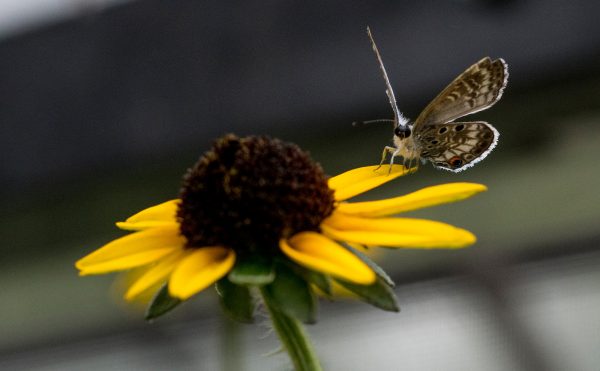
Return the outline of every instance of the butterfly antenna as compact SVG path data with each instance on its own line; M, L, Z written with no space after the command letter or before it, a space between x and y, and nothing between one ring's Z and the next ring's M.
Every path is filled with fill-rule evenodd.
M382 59L375 42L371 31L369 26L367 28L367 32L371 42L372 48L375 53L386 84L386 93L387 95L394 113L394 121L396 125L406 126L408 122L408 119L402 115L397 106L396 100L385 68Z
M361 121L356 121L352 122L352 126L356 127L357 126L361 125L365 125L373 123L384 122L395 122L395 120L391 119L377 119L373 120Z

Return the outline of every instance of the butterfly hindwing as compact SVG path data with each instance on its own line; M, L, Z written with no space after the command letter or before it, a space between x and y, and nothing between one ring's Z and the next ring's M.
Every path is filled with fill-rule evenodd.
M425 127L418 133L421 153L420 154L421 158L428 160L437 168L458 172L472 166L486 157L489 152L494 148L497 142L499 134L495 128L486 122L479 121L477 122L452 122L443 124L429 125Z
M503 91L507 83L508 73L507 65L502 58L492 61L489 57L485 57L467 69L453 81L424 109L415 122L413 130L419 130L423 126L441 124L449 122L456 119L488 108L500 99Z

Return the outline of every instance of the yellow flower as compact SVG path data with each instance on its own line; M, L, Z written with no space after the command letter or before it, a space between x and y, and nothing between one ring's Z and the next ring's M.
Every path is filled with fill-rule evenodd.
M486 186L469 183L455 183L433 186L399 197L369 202L347 202L351 198L408 173L404 166L383 167L369 166L351 170L327 180L320 167L295 145L264 137L239 138L229 135L218 141L186 175L180 197L146 209L117 224L119 228L135 232L110 242L76 262L81 275L101 274L137 268L144 270L126 291L125 299L132 299L161 283L167 283L169 295L184 301L229 274L249 255L273 256L293 262L303 267L353 284L370 285L376 281L377 271L345 244L407 248L459 248L475 243L476 237L468 231L436 221L389 216L408 211L464 199L485 190Z

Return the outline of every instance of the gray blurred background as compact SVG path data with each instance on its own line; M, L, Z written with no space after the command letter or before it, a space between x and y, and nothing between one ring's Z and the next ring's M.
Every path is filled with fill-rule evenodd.
M215 138L227 133L271 135L294 142L309 150L330 174L378 162L382 147L391 143L391 125L351 126L352 121L392 117L383 82L364 29L371 25L386 64L401 110L412 119L451 79L483 56L502 57L510 64L509 84L501 103L473 117L493 123L501 133L499 145L484 162L459 175L435 170L429 166L363 197L379 198L445 182L464 181L485 183L490 191L469 200L409 214L453 223L477 233L479 243L462 251L395 250L383 252L377 257L396 281L402 313L386 313L356 301L323 302L319 323L309 329L327 370L600 370L600 171L600 2L580 0L370 2L218 2L214 1L0 0L0 216L0 369L67 370L282 370L290 367L284 354L268 355L279 347L264 318L256 325L234 325L221 316L214 291L208 290L152 325L144 323L142 309L123 303L111 275L78 278L72 262L121 234L112 224L141 209L176 196L181 176Z

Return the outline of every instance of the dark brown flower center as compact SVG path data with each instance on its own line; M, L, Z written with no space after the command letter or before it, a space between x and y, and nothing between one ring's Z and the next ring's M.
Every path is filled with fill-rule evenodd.
M327 179L321 167L296 145L267 137L254 136L239 138L233 135L227 135L216 142L185 175L180 195L181 201L177 214L181 231L191 248L214 245L229 246L240 252L276 248L279 240L301 231L318 231L321 221L332 213L334 204L333 191L328 187Z

